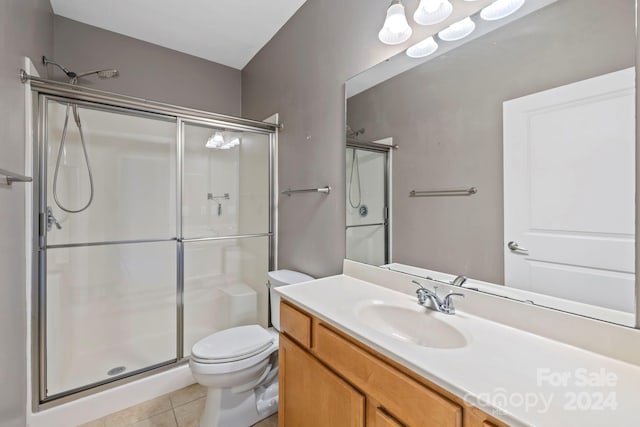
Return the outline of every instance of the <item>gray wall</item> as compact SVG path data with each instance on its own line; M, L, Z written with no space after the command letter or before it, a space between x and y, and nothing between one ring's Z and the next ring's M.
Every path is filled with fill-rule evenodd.
M377 36L384 20L390 0L308 0L242 71L242 116L261 120L277 112L285 127L279 137L279 189L314 187L328 185L332 187L331 195L304 194L281 198L279 205L279 267L299 270L318 277L341 273L345 250L345 113L344 82L351 77L390 57L461 18L477 11L492 1L458 2L456 9L449 20L435 26L419 27L415 25L412 38L400 46L388 46L381 43ZM416 10L420 0L404 0L408 16Z
M365 138L374 140L390 136L401 148L394 152L393 177L393 261L467 276L496 283L504 283L503 230L502 103L507 100L633 66L635 62L635 14L633 1L565 0L469 43L444 56L428 62L349 99L347 121L353 129L366 128ZM462 197L411 199L407 195L412 189L447 188L476 186L480 189L476 196Z
M26 184L14 184L13 188L0 185L0 375L0 426L24 426L27 405L26 398L27 378L26 351L25 252L25 228L24 189ZM25 160L24 131L24 87L18 79L18 73L23 64L24 55L33 58L52 53L53 14L48 0L2 0L0 4L0 132L0 167L21 173L24 169Z
M54 20L55 60L71 70L80 72L103 68L117 68L120 72L120 78L102 80L95 77L82 81L85 85L99 89L219 113L239 116L241 112L241 74L239 70L125 36L65 18L56 16ZM63 74L56 70L55 74L49 77L63 78ZM50 66L50 72L55 70Z
M388 47L378 41L377 34L383 22L388 0L308 0L288 22L243 70L242 93L243 117L263 119L278 111L284 126L279 139L279 184L281 189L316 187L330 185L333 189L330 195L302 194L279 198L279 253L280 267L299 270L318 277L340 273L345 253L345 137L344 82L349 78L399 51L400 47ZM414 8L418 2L409 1L406 9Z

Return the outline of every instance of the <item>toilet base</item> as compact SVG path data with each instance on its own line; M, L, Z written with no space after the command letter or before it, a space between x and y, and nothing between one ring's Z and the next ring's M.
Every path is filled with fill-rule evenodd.
M200 421L200 427L248 427L276 413L278 408L278 381L277 376L269 383L245 392L235 393L230 389L209 389L206 398L205 410Z

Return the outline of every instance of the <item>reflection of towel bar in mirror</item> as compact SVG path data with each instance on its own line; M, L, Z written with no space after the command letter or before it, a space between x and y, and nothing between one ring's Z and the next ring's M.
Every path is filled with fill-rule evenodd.
M32 182L32 178L27 176L11 172L4 169L0 169L0 175L5 177L0 181L10 186L15 182Z
M477 187L469 187L471 188L459 189L428 190L422 191L413 190L409 193L409 197L428 197L451 196L468 196L478 193Z
M285 195L291 196L292 193L305 193L312 192L323 193L328 195L331 191L331 187L329 186L324 186L326 187L307 189L300 189L294 190L288 189L284 191L282 191L282 194L287 194Z

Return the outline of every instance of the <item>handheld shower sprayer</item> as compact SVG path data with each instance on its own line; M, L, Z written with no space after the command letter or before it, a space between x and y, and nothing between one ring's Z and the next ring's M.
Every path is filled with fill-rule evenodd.
M70 213L79 213L84 211L90 206L93 201L95 191L93 177L93 172L91 166L77 104L73 103L67 103L64 124L56 162L53 180L53 197L56 204L61 210ZM73 112L73 117L79 132L82 148L87 169L90 187L90 193L89 198L85 205L78 209L72 209L67 207L59 200L57 188L61 160L65 145L69 118L69 111L71 108ZM57 67L70 79L69 83L77 86L79 78L87 77L95 74L102 79L115 78L119 76L119 71L116 69L106 69L91 71L79 74L70 70L43 55L42 61L45 66L50 64Z

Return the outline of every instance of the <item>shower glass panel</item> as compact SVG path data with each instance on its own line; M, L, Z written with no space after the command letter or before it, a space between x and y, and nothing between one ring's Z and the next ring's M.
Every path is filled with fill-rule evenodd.
M176 242L168 242L108 245L47 249L47 395L53 395L122 375L175 359L176 355Z
M347 228L346 238L347 242L346 253L346 258L352 260L372 265L380 266L386 264L385 243L385 225L374 225L372 226L367 226Z
M40 200L40 211L44 218L40 239L44 249L40 253L46 308L44 379L46 383L45 398L125 375L176 359L177 326L176 313L177 243L176 208L177 166L176 119L82 102L70 105L64 98L47 98L44 119L47 131L40 155L44 163L44 193Z
M265 273L269 268L269 237L253 237L248 238L213 240L184 243L184 355L189 356L193 345L200 339L214 332L231 327L258 323L267 327L267 289L265 285Z
M232 236L269 233L270 220L269 164L270 142L269 135L219 128L193 123L184 123L183 127L184 151L183 205L182 209L183 235L184 239L193 238Z
M116 109L110 110L80 104L77 109L82 127L93 180L93 200L86 210L78 213L67 213L62 208L77 210L86 205L92 194L87 164L84 156L79 130L70 108L64 147L60 153L60 146L68 104L50 99L47 104L47 204L61 228L52 223L47 238L47 245L79 243L176 238L176 120L147 115L134 115L129 110L126 114ZM57 192L53 192L55 182ZM58 172L56 181L56 165Z
M388 236L387 167L387 152L351 147L347 147L346 152L346 255L348 259L374 265L382 265L388 262Z

